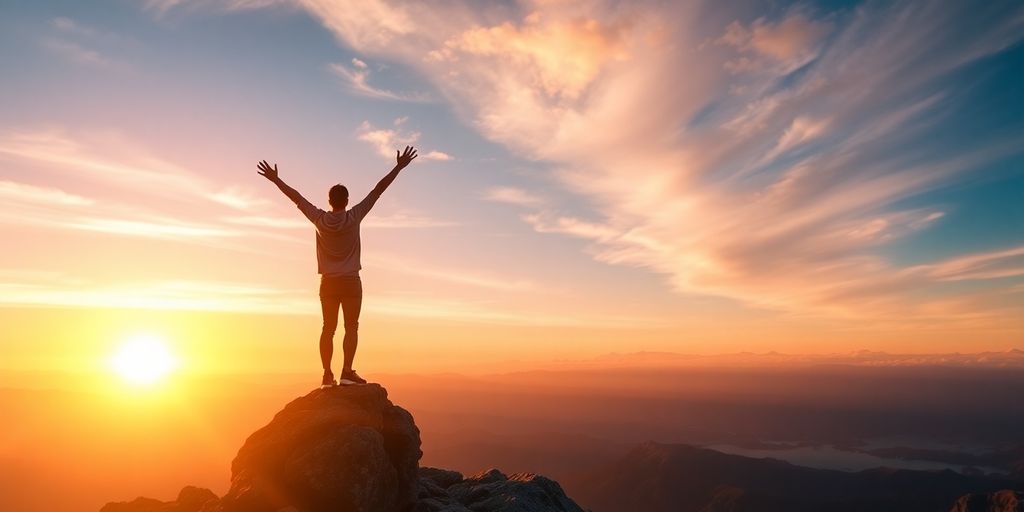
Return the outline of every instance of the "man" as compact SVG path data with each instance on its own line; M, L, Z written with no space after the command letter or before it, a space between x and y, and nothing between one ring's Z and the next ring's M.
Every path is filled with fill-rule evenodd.
M346 211L349 197L347 188L339 184L329 190L330 212L315 207L300 194L281 180L276 164L272 166L264 160L258 163L258 173L276 185L315 226L318 273L322 275L319 294L322 308L323 324L320 340L320 354L324 372L322 386L335 386L331 365L333 353L333 338L338 322L339 305L343 313L345 333L343 341L344 363L339 381L342 385L365 384L366 380L360 377L352 367L358 341L358 321L362 300L362 288L360 276L360 224L378 199L402 170L417 157L416 150L408 145L402 153L396 152L396 165L369 193L362 201Z

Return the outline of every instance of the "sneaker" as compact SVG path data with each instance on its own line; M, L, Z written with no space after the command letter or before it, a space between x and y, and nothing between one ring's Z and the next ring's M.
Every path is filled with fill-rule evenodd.
M366 384L368 382L361 377L353 370L344 370L339 381L340 384L343 385Z
M333 373L329 371L325 371L322 380L321 388L337 386L337 384L334 379Z

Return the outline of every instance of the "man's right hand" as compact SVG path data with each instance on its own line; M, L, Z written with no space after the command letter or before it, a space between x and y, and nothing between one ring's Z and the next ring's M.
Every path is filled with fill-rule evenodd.
M264 177L273 182L278 180L278 169L275 163L272 168L271 165L264 160L259 162L257 166L258 170L258 174Z
M396 161L397 159L396 168L401 169L407 166L414 159L418 156L415 148L410 146L406 146L404 151L400 154L396 149Z

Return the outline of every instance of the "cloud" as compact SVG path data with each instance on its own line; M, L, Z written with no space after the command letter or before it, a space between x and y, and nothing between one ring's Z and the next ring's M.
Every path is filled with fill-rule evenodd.
M119 64L94 49L88 48L79 43L60 39L53 38L42 41L44 48L78 65L89 66L107 69L119 68Z
M1018 246L1007 249L971 254L953 258L939 263L914 267L909 271L914 272L922 272L933 278L945 281L976 280L985 280L1024 276L1024 246Z
M950 92L948 76L1021 40L1021 7L1010 3L980 11L968 2L879 2L825 14L802 8L759 18L740 11L714 27L704 4L688 3L523 2L514 8L463 3L434 4L369 1L295 0L349 49L417 70L464 120L484 136L522 157L542 163L565 190L587 200L589 216L537 206L522 218L537 230L590 240L589 251L598 261L647 269L661 275L679 293L724 297L745 305L792 314L873 320L862 325L917 319L946 322L1012 322L1010 313L952 289L940 289L943 275L914 270L884 257L880 249L941 221L941 208L900 209L900 201L944 185L986 163L1018 153L1024 142L1018 134L1005 134L981 142L939 147L929 143L936 126L963 105ZM412 135L365 124L359 137L389 159Z
M420 132L414 131L402 131L402 127L408 119L402 116L394 121L394 128L377 128L365 120L360 126L357 135L358 140L369 143L375 149L377 153L386 158L391 159L395 158L395 151L407 146L416 145L420 138ZM449 161L455 159L450 154L436 150L418 151L419 157L428 160Z
M577 327L589 328L632 329L639 325L649 328L661 326L665 323L655 318L620 315L588 315L569 312L553 314L541 311L512 311L496 309L490 302L460 298L443 298L408 295L392 294L390 295L379 295L363 309L378 314L416 318L432 321L455 321L516 326Z
M374 87L368 83L371 73L369 66L363 61L354 57L351 61L351 67L338 63L329 64L328 69L344 82L349 90L358 95L376 99L400 101L423 102L431 101L429 95L420 92L404 93L398 93L388 90Z
M174 9L194 10L211 8L226 11L238 11L270 7L278 5L287 5L292 2L285 0L144 0L143 3L146 9L153 11L159 16L163 16Z
M253 216L229 216L224 218L224 222L241 225L265 228L288 229L310 229L311 225L308 220L301 218L296 218L295 216L287 217Z
M385 268L391 271L451 283L505 292L551 293L553 290L541 286L533 280L495 275L470 270L463 268L444 268L400 257L378 254L372 260L368 260L367 266L373 268Z
M283 314L305 314L320 310L305 290L289 290L236 282L182 280L144 281L107 285L78 281L68 276L62 276L59 281L52 279L22 279L17 282L7 281L0 283L0 303L6 304L114 308L253 312Z
M51 169L79 177L84 176L124 188L144 189L156 194L198 196L204 195L205 184L203 180L181 167L141 151L126 140L118 136L75 137L62 130L17 131L0 134L0 156L46 166Z
M493 26L472 28L446 41L444 47L429 54L432 60L455 61L469 57L486 57L505 61L523 74L519 77L528 82L531 90L538 90L549 96L558 96L574 99L580 96L609 60L624 59L627 55L619 40L620 25L606 24L594 18L547 19L546 13L538 10L526 17L521 24L506 22Z
M88 37L96 37L100 35L99 31L91 27L83 25L73 19L66 17L56 17L51 20L51 25L59 31L72 34Z
M816 139L825 133L829 125L830 119L815 119L803 116L799 116L793 120L789 128L783 133L776 146L771 151L768 158L770 159L810 140Z
M181 279L143 280L111 284L100 284L57 273L25 270L7 271L0 269L0 304L143 309L213 311L307 315L318 315L320 309L315 297L306 289L271 287L260 284L230 281ZM489 302L458 297L423 296L408 294L379 294L363 308L365 313L439 321L479 322L515 325L623 328L658 325L657 319L615 315L589 316L572 313L554 314L538 311L497 311ZM496 283L472 281L473 277L463 276L463 284L486 287ZM442 280L446 277L439 275L434 277Z
M241 232L207 224L190 223L171 218L167 218L152 220L139 220L112 218L106 218L85 217L75 220L70 220L63 225L83 230L112 234L127 235L152 238L164 238L169 239L223 237L239 236Z
M39 186L11 180L0 180L0 223L13 224L141 238L152 238L189 243L198 243L251 252L250 248L236 241L246 237L289 239L262 229L243 229L246 224L208 220L225 216L217 209L228 206L233 214L270 208L270 202L238 186L220 187L178 165L155 156L118 135L94 133L87 137L78 137L61 130L0 132L0 159L7 167L32 176L56 176L68 186L68 190Z
M542 199L523 189L515 187L502 186L504 187L493 187L486 190L482 196L485 200L510 204L521 206L538 206L544 203Z
M415 228L430 228L458 226L459 222L435 219L427 216L404 212L399 212L389 215L375 215L368 217L362 224L368 227L390 229Z
M382 215L374 214L363 221L363 226L385 229L406 229L450 227L461 225L457 222L435 219L428 216L406 212L398 212L390 215ZM248 216L229 216L224 218L226 222L239 225L283 229L298 229L307 230L312 229L312 225L305 219L292 217Z
M50 20L50 31L40 39L41 46L52 53L80 66L91 67L109 70L125 69L127 65L123 62L113 58L101 51L98 47L103 47L108 49L118 46L123 46L127 41L116 34L98 29L87 25L68 17L57 17Z
M430 150L420 156L426 160L449 161L454 160L454 157L445 152L434 150Z
M237 186L229 186L219 191L207 194L208 198L219 203L232 207L239 210L251 210L258 207L266 206L270 202L261 197L255 196L252 192L245 188Z
M780 64L782 72L787 72L805 64L814 58L823 38L831 28L829 23L810 19L804 13L797 11L776 22L762 17L747 26L735 21L728 25L724 33L716 42L732 47L740 52L742 56L726 62L725 67L732 72L759 71L767 68L774 64Z
M62 190L50 187L44 187L9 181L0 181L0 196L9 201L23 201L37 203L82 206L90 205L94 203L92 199L66 192Z

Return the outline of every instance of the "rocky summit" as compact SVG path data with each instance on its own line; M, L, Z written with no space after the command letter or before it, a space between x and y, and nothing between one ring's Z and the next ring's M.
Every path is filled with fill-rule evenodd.
M419 468L420 436L411 413L389 401L386 390L378 384L318 389L289 403L264 427L250 435L232 463L231 487L222 498L205 489L185 487L175 501L165 502L149 498L106 504L100 512L414 512L582 512L581 508L565 494L558 483L542 476L524 473L507 476L494 468L468 478L457 472L433 468Z

